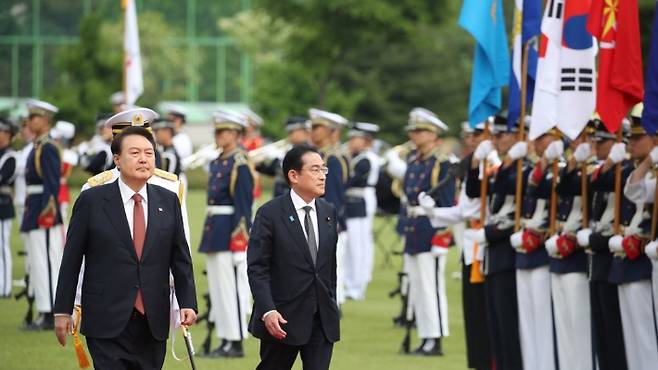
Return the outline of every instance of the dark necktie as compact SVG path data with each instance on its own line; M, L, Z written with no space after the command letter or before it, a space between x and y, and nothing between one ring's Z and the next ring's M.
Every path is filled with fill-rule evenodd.
M142 202L143 198L140 194L136 193L133 196L134 203L133 218L133 239L134 245L138 259L141 260L145 240L146 230L144 211ZM145 313L144 305L142 296L141 289L138 290L134 306L136 310L143 314Z
M310 206L303 207L305 214L304 224L307 235L307 242L312 259L314 265L316 264L317 254L317 247L315 234L312 221L310 216L310 212L313 208Z

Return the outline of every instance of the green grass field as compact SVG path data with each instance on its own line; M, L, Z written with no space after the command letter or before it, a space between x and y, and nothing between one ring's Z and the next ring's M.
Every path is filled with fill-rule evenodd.
M379 218L376 225L378 245L376 270L365 301L357 302L350 301L344 305L341 326L341 341L336 344L332 362L332 369L356 370L383 369L435 369L449 370L466 368L464 335L460 293L460 281L450 278L453 273L459 270L457 250L451 251L446 273L449 302L450 336L443 341L445 356L441 357L422 358L398 354L405 330L393 326L391 318L398 314L400 307L399 298L391 299L388 294L397 284L397 274L401 265L401 256L392 256L387 266L384 262L387 249L400 249L392 225ZM64 349L59 346L53 332L26 332L19 330L26 308L26 301L0 300L0 369L12 370L17 369L78 369L71 337ZM203 304L201 297L207 290L207 281L202 272L205 266L204 256L196 252L204 216L205 192L196 190L188 194L188 209L191 224L193 257L199 303ZM251 338L245 341L246 358L240 359L195 359L198 369L254 369L258 362L258 340ZM14 256L14 279L21 279L23 275L23 258L16 255L22 247L14 226L12 245ZM164 369L190 369L189 362L177 362L168 351ZM191 328L195 345L198 351L206 333L204 325ZM179 357L186 352L180 331L177 335L176 347ZM419 342L413 333L412 346L416 346ZM301 369L300 360L294 369ZM219 342L214 337L213 348Z

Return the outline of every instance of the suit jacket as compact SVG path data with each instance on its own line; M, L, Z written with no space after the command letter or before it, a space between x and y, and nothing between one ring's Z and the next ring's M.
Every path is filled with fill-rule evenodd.
M113 338L118 336L126 325L132 313L138 288L141 289L146 315L153 338L164 341L168 336L170 304L169 297L169 270L173 274L177 299L181 307L197 310L196 296L191 258L185 236L179 202L175 194L159 186L147 184L148 223L142 258L138 260L123 205L118 183L114 182L82 191L74 206L58 280L54 313L72 313L81 261L84 255L86 264L82 290L82 303L84 310L81 332L91 338Z
M254 299L254 307L248 330L256 337L265 340L276 340L267 331L261 318L263 314L271 310L277 310L289 322L282 327L288 334L282 342L291 345L302 345L307 343L310 337L315 313L319 314L323 331L328 341L335 342L339 340L339 314L336 299L336 273L337 213L331 204L320 198L316 199L316 205L318 224L318 250L316 266L314 266L305 236L289 193L270 200L257 211L250 235L247 253L249 282Z

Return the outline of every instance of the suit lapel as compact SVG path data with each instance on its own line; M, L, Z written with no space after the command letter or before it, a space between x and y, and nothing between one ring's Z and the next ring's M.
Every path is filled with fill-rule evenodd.
M110 190L106 196L103 208L116 232L122 242L130 251L136 261L137 257L125 212L125 211L117 179L110 188Z
M161 200L158 193L152 190L154 189L147 183L147 193L148 221L145 240L144 247L142 255L142 261L146 258L147 253L153 248L154 242L156 238L156 231L157 225L161 222L157 222L161 212L155 212L158 208L162 209Z
M289 194L283 197L283 205L284 213L282 216L283 222L292 237L295 241L295 244L301 249L307 260L312 266L313 264L312 258L308 246L308 244L301 225L302 220L300 220L292 202L290 195Z

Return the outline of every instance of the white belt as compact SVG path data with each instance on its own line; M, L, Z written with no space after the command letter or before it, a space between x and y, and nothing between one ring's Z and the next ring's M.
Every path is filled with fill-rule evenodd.
M0 189L0 194L11 195L13 194L13 188L10 186L1 186Z
M214 205L216 206L208 206L206 207L206 211L207 215L211 216L214 215L230 215L234 214L234 207L229 205L223 205L225 206L218 205Z
M407 207L407 216L409 217L413 217L426 216L427 214L425 210L425 209L420 206L411 206Z
M359 198L364 198L365 196L365 189L363 188L348 188L345 193L346 195L347 196Z
M27 185L26 188L26 194L30 195L37 194L42 194L44 191L44 186L41 184L37 185Z

